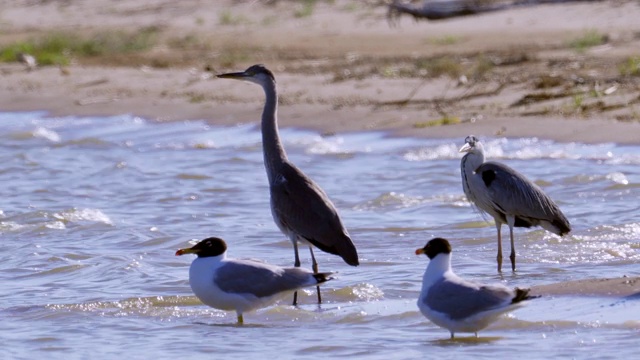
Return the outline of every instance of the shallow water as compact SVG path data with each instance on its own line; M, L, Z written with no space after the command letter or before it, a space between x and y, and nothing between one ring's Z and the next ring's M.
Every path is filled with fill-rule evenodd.
M640 328L640 302L636 299L548 297L535 300L480 333L481 337L448 341L449 333L425 320L415 306L427 258L414 256L414 250L436 235L449 238L454 248L453 265L459 274L480 281L526 286L593 277L638 275L640 255L640 145L560 143L535 139L484 139L489 158L510 164L541 185L566 213L575 231L563 239L538 229L517 229L518 273L499 276L495 270L496 230L466 203L460 184L458 149L467 133L456 139L434 140L390 137L375 132L323 137L313 132L285 129L281 134L291 160L317 181L333 199L358 248L361 267L349 267L338 258L316 251L321 270L339 271L338 277L323 288L324 304L318 309L313 291L304 292L298 309L284 304L245 314L246 326L235 326L235 314L208 308L193 297L188 284L189 256L174 257L175 249L188 246L191 240L215 235L227 240L232 257L255 257L281 266L293 264L293 247L276 228L270 216L267 182L263 166L258 126L212 127L200 121L156 123L129 116L102 118L46 118L44 113L0 113L0 177L2 202L0 210L0 318L0 358L112 358L119 354L131 359L159 357L214 358L232 354L278 358L365 357L374 359L431 357L454 358L513 357L517 352L531 358L567 357L620 358L635 356ZM301 251L303 266L310 267L308 252Z

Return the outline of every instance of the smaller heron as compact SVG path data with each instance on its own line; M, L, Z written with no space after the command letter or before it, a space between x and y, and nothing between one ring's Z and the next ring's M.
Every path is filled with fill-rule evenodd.
M177 250L176 256L187 254L196 254L197 258L192 262L189 272L189 282L193 292L203 303L211 307L223 310L235 310L237 314L237 320L239 324L243 324L243 313L270 305L287 295L301 288L318 285L332 279L329 273L314 273L309 270L296 267L284 268L254 260L234 259L226 257L227 245L223 239L212 237L201 241L193 247Z
M497 255L498 271L501 272L502 256L501 225L506 223L509 227L510 231L511 252L510 256L512 271L516 271L513 227L525 227L540 226L546 230L561 236L571 232L571 227L569 222L559 208L539 187L517 171L506 165L496 162L485 162L485 156L482 143L475 136L471 135L466 137L464 146L460 148L459 152L466 153L461 160L461 171L463 191L468 199L480 209L493 217L497 231L498 249Z
M433 238L424 247L416 250L416 255L425 254L430 260L424 274L421 293L417 303L418 307L423 315L435 324L449 330L453 340L455 332L473 332L477 336L478 331L484 329L504 313L514 310L522 305L522 301L534 298L529 295L529 289L509 288L500 284L492 285L484 285L462 279L454 273L451 267L451 247L449 242L442 238Z
M257 63L242 72L228 73L217 76L221 78L249 81L262 87L265 94L265 103L262 114L261 126L264 162L269 183L271 210L274 221L283 234L287 236L293 244L295 257L294 266L300 267L298 243L309 246L313 271L318 273L318 265L313 252L313 246L325 252L340 256L348 265L359 266L357 250L341 220L336 208L322 188L290 161L281 142L277 122L278 97L275 77L272 72L263 65ZM321 303L320 287L317 287L317 300ZM293 305L297 305L297 293L294 293Z

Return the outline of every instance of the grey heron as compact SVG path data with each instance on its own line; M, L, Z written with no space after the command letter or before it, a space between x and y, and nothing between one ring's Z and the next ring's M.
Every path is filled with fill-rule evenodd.
M223 239L212 237L201 241L191 248L178 249L176 256L187 254L196 254L197 258L191 264L189 272L189 283L195 295L206 305L223 310L236 310L238 323L243 324L243 313L271 305L283 297L298 289L320 284L332 279L329 273L314 273L309 270L296 267L285 268L254 260L234 259L226 256L227 245Z
M449 242L442 238L433 238L423 248L419 248L415 251L416 255L425 254L430 260L423 277L421 293L417 302L418 307L423 315L435 324L449 330L453 339L456 332L474 332L477 338L477 332L485 328L497 319L502 314L513 310L521 306L523 301L533 298L529 295L529 289L509 288L500 284L492 285L484 285L462 279L454 273L451 267L451 247Z
M501 225L506 223L509 227L510 233L511 251L510 256L512 271L516 271L513 227L525 227L540 226L546 230L561 236L571 232L570 223L554 201L543 192L539 187L517 171L506 165L496 162L485 162L485 157L483 145L475 136L471 135L465 138L465 145L460 148L459 152L466 153L461 160L461 171L463 191L468 199L480 209L493 217L497 231L498 249L497 255L498 271L501 272L502 256Z
M298 250L298 242L309 246L314 272L318 273L318 265L313 252L313 245L325 252L340 256L348 265L359 266L357 250L344 226L334 205L320 186L289 161L279 136L277 117L278 97L275 78L272 72L263 65L258 64L250 67L246 71L217 75L221 78L244 80L260 85L264 91L266 99L262 114L261 126L264 160L270 191L271 212L277 226L293 244L295 256L294 266L300 267L300 260ZM322 303L319 286L317 292L318 303ZM297 292L294 296L293 304L297 305Z

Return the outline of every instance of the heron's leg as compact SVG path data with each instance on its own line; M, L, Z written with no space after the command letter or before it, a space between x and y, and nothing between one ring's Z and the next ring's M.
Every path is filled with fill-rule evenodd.
M497 235L498 245L497 256L498 272L501 272L502 260L503 259L502 252L501 232L501 228L502 224L499 220L495 219L495 224L497 231Z
M512 266L512 271L514 272L516 271L516 267L515 262L516 256L514 242L514 237L513 230L515 223L515 217L513 216L507 216L507 222L509 227L510 233L510 237L511 249L510 258Z
M243 315L242 313L238 313L237 316L237 320L238 324L243 324Z
M294 265L295 267L299 267L301 266L298 249L298 243L297 238L294 234L290 235L290 238L293 244L295 257ZM295 306L297 305L297 292L298 291L294 292L293 303L292 305Z
M294 250L295 259L294 264L295 267L300 267L301 265L298 249L298 243L297 239L295 235L291 235L291 240L293 244Z
M309 246L312 262L312 267L314 274L317 274L318 272L318 264L316 260L314 255L312 246ZM318 304L321 304L322 300L321 299L320 289L319 285L315 287L317 288L317 294Z

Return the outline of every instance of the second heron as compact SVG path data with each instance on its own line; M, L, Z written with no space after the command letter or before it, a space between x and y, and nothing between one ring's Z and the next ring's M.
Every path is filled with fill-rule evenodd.
M496 162L485 162L484 149L481 142L474 136L470 135L465 140L465 144L459 151L465 153L461 161L461 170L463 190L469 201L494 218L497 231L498 247L497 260L499 273L501 271L502 259L501 226L505 223L509 226L510 233L511 251L510 258L512 267L512 271L516 271L513 227L525 227L540 226L546 230L561 236L571 232L570 223L553 200L549 197L535 184L529 180L523 175L506 165Z
M266 98L261 121L264 161L269 183L272 215L277 226L293 243L295 254L295 267L300 266L298 242L309 246L314 273L318 273L318 265L313 253L313 245L325 252L340 256L348 265L359 266L357 251L333 204L326 194L315 182L289 161L279 136L277 121L278 97L275 78L272 72L262 65L253 65L243 72L221 74L217 77L249 81L259 85L263 88ZM319 286L317 289L318 303L322 303ZM293 304L297 305L297 292L294 296Z

